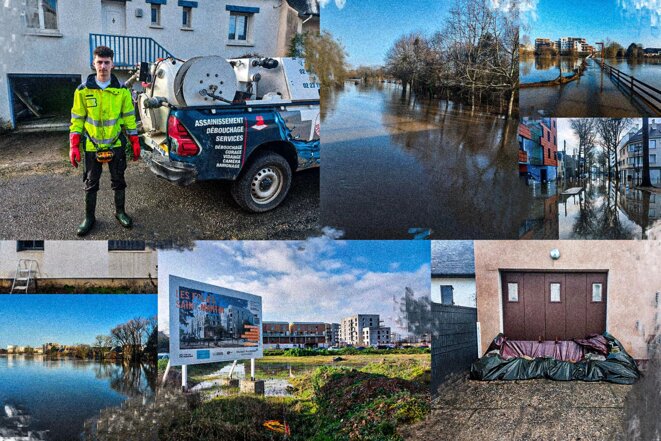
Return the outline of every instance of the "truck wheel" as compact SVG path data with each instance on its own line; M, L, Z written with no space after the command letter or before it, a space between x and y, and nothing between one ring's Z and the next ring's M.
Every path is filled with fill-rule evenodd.
M283 156L270 152L264 152L255 157L232 186L231 192L234 199L243 209L253 212L264 212L275 208L283 201L287 194L291 184L292 172L289 164Z

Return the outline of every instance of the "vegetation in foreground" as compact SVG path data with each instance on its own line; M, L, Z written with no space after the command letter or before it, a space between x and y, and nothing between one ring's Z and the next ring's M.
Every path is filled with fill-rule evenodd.
M317 441L340 440L366 440L393 441L402 439L398 432L399 428L423 419L430 409L429 377L429 363L414 359L395 359L367 365L359 369L330 366L322 366L292 380L295 391L293 397L258 397L250 395L223 396L204 402L196 395L186 395L166 387L159 392L155 401L146 404L130 400L121 407L105 411L96 425L97 429L87 434L87 440L111 441L136 439L145 440L185 441L228 440L308 440Z

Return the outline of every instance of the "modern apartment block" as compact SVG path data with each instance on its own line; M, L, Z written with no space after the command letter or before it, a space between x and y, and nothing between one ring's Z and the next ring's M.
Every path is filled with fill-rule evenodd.
M262 325L263 337L263 343L265 348L282 348L305 347L323 347L327 346L327 336L326 332L328 324L319 322L268 322L264 321Z
M557 51L561 54L579 53L584 54L589 54L595 51L594 47L588 44L585 38L579 37L562 37L556 40L552 40L547 38L539 38L535 39L535 52L540 54L548 50L553 50Z
M642 175L643 152L642 137L642 128L636 125L632 130L623 137L618 147L618 163L621 183L637 185L641 182ZM649 127L649 159L650 177L653 185L658 185L661 181L661 158L659 145L661 142L661 123L655 122L650 122Z
M340 323L326 323L326 343L330 346L335 346L339 345L340 341Z
M388 345L392 343L391 334L391 327L365 327L362 331L362 342L364 346L371 346Z
M377 314L358 314L342 320L340 328L340 342L347 345L359 346L364 344L363 339L363 328L378 328L380 324L380 316Z
M522 176L526 175L537 182L546 182L555 181L557 177L558 156L557 153L557 122L555 118L547 118L535 119L523 118L519 126L518 132L519 150L519 171Z

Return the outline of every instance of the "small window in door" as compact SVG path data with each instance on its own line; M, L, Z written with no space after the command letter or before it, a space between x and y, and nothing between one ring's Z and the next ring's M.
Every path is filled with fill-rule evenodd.
M550 283L550 302L561 302L561 296L560 287L561 287L560 283Z
M441 285L440 290L441 288L441 298L442 304L447 305L454 305L453 296L453 286L451 285Z
M518 283L508 283L507 285L508 299L509 302L517 302L519 301L518 290Z
M592 286L592 302L602 302L602 284L600 283L593 283Z

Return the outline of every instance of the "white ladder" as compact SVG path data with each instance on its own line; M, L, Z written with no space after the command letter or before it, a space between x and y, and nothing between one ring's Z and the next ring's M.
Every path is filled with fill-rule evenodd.
M30 259L19 259L14 279L10 293L11 294L18 291L28 292L31 282L35 281L37 273L38 264L36 260Z

